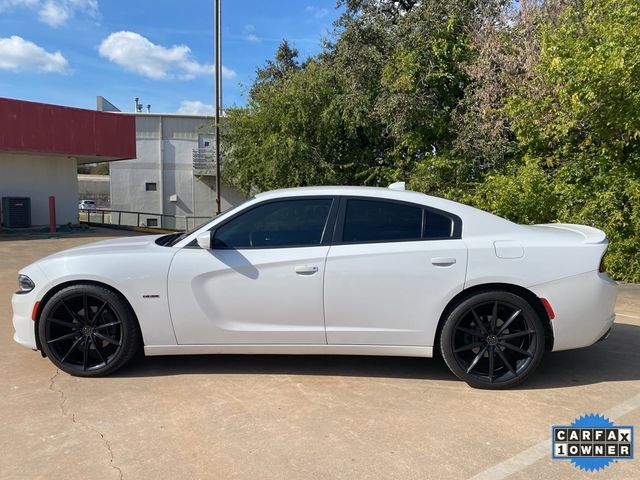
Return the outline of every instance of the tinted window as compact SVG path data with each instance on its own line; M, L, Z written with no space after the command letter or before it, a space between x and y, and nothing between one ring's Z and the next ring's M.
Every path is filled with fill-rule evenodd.
M416 240L421 239L422 225L422 208L390 202L370 200L348 200L346 210L343 234L343 241L350 242Z
M452 236L453 230L453 222L449 217L426 210L426 221L424 238L448 238Z
M254 208L216 229L214 240L214 248L234 248L302 246L311 246L320 244L331 206L332 199L302 199L269 203Z

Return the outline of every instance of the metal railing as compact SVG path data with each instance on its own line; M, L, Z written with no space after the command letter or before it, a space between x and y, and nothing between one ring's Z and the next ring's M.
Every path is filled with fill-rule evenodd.
M213 217L186 216L117 210L107 209L87 209L85 210L79 210L79 222L89 225L104 226L137 227L142 227L151 229L156 228L160 230L183 231L191 230L196 226Z
M200 175L215 176L216 171L215 166L216 164L214 156L215 150L212 148L194 148L192 151L192 158L193 170L195 175Z

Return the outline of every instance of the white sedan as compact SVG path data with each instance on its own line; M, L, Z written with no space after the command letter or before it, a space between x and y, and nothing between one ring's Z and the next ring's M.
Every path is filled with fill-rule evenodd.
M393 186L389 189L356 187L311 187L262 193L189 233L113 239L85 245L49 256L21 270L18 291L12 298L16 342L42 352L59 368L75 376L108 375L125 364L141 346L146 355L185 354L329 354L432 357L438 351L456 376L478 388L508 388L531 376L546 350L556 351L589 346L607 335L613 323L617 286L599 267L608 245L604 232L582 225L553 224L529 226L519 225L471 207Z

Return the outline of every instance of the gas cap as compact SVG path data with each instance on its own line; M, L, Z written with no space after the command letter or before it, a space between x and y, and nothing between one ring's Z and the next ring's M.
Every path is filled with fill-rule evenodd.
M503 240L501 241L495 241L494 246L496 255L498 258L509 259L513 259L520 258L524 256L524 249L521 243L516 241L508 240Z

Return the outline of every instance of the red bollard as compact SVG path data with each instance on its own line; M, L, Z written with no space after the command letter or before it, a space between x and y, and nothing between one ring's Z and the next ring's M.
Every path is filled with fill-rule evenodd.
M55 203L55 197L50 195L49 200L49 210L50 224L49 229L50 227L50 232L56 232L56 224Z

